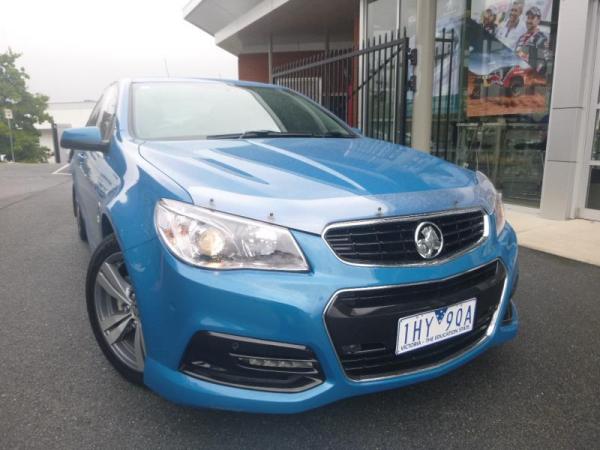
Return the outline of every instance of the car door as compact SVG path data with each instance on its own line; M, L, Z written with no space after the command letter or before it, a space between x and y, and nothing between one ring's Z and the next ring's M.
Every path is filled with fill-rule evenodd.
M106 155L102 152L84 151L78 151L75 155L76 191L82 215L85 221L88 238L91 247L95 248L102 238L101 223L101 212L104 198L111 182L114 182L114 173L106 163L105 159ZM99 126L103 140L111 140L118 97L118 86L114 84L106 89L91 115L87 126Z
M90 216L93 212L93 208L90 207L90 202L94 202L89 181L89 168L87 162L90 152L86 151L79 151L75 149L72 156L71 163L71 170L73 178L75 196L79 207L80 213L87 227L90 227ZM97 126L103 96L98 101L93 109L85 126Z

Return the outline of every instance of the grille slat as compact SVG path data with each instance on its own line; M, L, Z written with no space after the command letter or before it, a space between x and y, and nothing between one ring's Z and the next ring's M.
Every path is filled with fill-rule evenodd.
M339 258L350 263L365 264L399 265L421 263L425 261L417 252L414 237L416 229L421 222L426 221L436 224L440 229L444 238L444 247L436 259L444 259L469 249L484 238L484 213L480 210L474 211L463 211L441 215L421 216L409 219L387 219L380 222L363 224L359 222L346 225L335 225L327 230L324 237L331 248Z
M377 241L373 243L369 242L358 242L354 243L354 246L357 247L372 245L382 245L380 244L391 245L402 244L411 243L415 241L413 239L395 240L386 241L379 239Z
M487 265L466 273L447 279L412 285L404 285L374 289L364 289L343 291L332 301L325 314L327 328L343 368L349 377L359 380L394 375L436 363L452 356L476 342L483 337L499 304L506 274L504 267L500 262L495 261ZM398 322L401 318L454 304L471 298L477 299L474 327L472 331L429 346L399 355L395 354Z

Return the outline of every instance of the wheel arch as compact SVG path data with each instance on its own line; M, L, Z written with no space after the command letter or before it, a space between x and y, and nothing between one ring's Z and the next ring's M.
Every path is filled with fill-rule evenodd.
M73 183L72 188L72 202L73 214L76 218L77 214L77 203L75 187L75 183Z
M110 235L111 234L115 234L115 231L111 221L106 213L103 213L101 219L101 231L102 237L103 239Z

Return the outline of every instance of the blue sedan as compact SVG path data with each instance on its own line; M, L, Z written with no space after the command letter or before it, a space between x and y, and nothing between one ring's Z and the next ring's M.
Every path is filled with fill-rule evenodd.
M86 301L92 330L104 355L124 377L182 405L256 412L290 413L303 411L348 397L401 387L442 375L515 336L519 323L512 299L518 280L517 245L514 231L505 220L501 197L487 177L409 148L366 138L312 101L286 88L246 82L170 78L119 81L106 89L84 128L65 130L60 145L72 149L73 205L80 239L88 242L93 253L87 270Z

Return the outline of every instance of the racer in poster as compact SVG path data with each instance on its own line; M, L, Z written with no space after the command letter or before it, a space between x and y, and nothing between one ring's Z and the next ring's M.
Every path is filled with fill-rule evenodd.
M496 37L507 47L511 49L515 49L517 42L522 35L526 33L527 29L523 15L524 3L523 1L514 1L511 6L510 10L508 14L508 18L501 22L496 31Z
M526 14L527 18L527 32L522 35L517 42L515 49L517 55L526 62L540 75L544 74L546 70L546 62L549 57L549 40L547 35L540 30L541 12L539 8L534 6L528 10Z
M483 14L482 21L482 25L484 30L492 35L496 35L497 25L497 16L495 8L491 7L485 10Z

